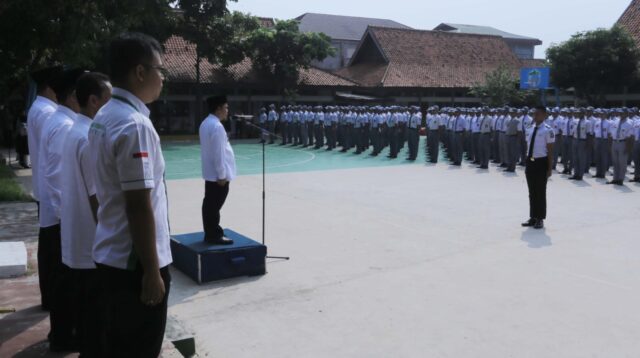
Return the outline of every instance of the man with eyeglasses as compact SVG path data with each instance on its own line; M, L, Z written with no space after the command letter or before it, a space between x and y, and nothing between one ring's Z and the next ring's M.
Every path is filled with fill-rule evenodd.
M128 33L111 42L109 57L113 87L112 98L95 117L89 132L89 144L93 164L97 199L100 204L93 250L93 256L102 285L104 304L101 311L106 320L106 340L104 357L157 357L160 353L166 324L167 302L170 286L169 265L172 261L170 244L166 190L164 179L165 166L159 137L149 118L150 111L145 105L156 100L161 92L164 79L160 45L154 38L138 33Z

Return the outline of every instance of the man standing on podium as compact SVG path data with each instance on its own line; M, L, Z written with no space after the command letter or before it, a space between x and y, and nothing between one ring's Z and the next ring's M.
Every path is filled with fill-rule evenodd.
M216 245L226 245L233 244L232 240L224 237L224 232L220 224L220 211L226 200L229 190L229 184L236 176L235 156L222 122L227 120L228 114L228 103L225 95L208 97L207 104L210 115L202 122L199 131L201 149L202 171L205 182L205 194L202 207L202 213L204 232L204 242Z

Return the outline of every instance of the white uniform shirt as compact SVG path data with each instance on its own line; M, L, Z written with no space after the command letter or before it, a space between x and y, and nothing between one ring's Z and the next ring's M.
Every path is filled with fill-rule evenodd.
M162 154L159 137L148 117L150 111L136 96L125 90L113 87L112 98L97 114L90 128L89 135L89 145L92 161L95 167L94 173L97 196L100 207L98 213L98 222L93 250L93 258L95 262L117 268L133 270L137 261L125 208L124 191L149 189L155 224L156 245L159 267L165 267L171 263L171 257L166 190L164 180L165 162Z
M555 143L555 135L553 129L548 125L543 123L538 126L538 128L533 148L533 158L540 158L548 156L547 147L548 144ZM535 124L526 129L527 149L527 155L529 155L529 150L531 142L536 125Z
M37 96L35 100L32 104L28 112L27 117L28 144L32 171L32 183L33 195L36 200L39 200L39 158L40 142L42 131L42 127L51 114L55 112L58 104L42 96Z
M418 112L413 114L409 117L408 127L414 129L415 129L419 128L422 122L422 113Z
M633 125L628 119L623 122L619 119L610 123L609 134L613 140L626 140L626 139L634 136L633 129Z
M574 134L574 138L579 139L587 139L588 135L594 134L593 133L593 124L591 120L584 118L586 119L580 119L576 120L575 125Z
M596 118L594 124L594 134L596 138L601 139L606 139L608 138L609 128L610 124L608 120L604 119Z
M478 125L480 133L484 134L488 134L491 133L491 129L492 121L490 116L488 115L484 115L479 118L479 125Z
M62 164L63 158L62 154L65 138L77 114L67 107L59 105L54 113L47 119L42 128L39 157L39 166L40 174L38 179L39 183L40 206L39 219L40 227L49 227L60 223L60 208L62 181Z
M202 123L199 130L203 179L206 181L214 182L220 180L225 180L230 181L236 178L236 166L234 153L229 141L226 131L219 118L214 115L209 115Z
M79 113L76 120L67 134L63 148L62 177L61 222L61 242L62 262L69 267L76 269L90 269L95 267L92 255L92 251L95 235L96 224L89 201L89 197L95 195L95 184L93 175L94 171L88 147L88 135L91 119Z

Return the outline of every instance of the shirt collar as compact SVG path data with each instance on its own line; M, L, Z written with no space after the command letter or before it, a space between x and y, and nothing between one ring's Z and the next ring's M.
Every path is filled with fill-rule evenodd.
M117 87L113 87L112 96L119 96L124 98L130 102L135 108L139 112L147 117L150 115L150 111L146 105L136 96L130 92L124 89Z
M207 116L216 122L221 122L219 118L215 115L213 114L209 114L209 116Z
M36 100L40 102L45 102L43 103L48 104L54 107L57 107L58 105L57 103L43 96L38 96L37 95Z
M57 107L57 111L62 113L66 116L75 121L75 120L77 117L77 113L72 110L69 108L63 105L58 105Z

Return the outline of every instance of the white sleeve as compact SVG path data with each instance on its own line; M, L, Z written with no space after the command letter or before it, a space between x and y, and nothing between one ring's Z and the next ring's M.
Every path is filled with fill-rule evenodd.
M122 132L115 142L114 147L116 165L122 190L126 191L144 189L150 189L155 186L154 182L153 157L155 154L154 148L159 144L155 142L155 137L149 128L139 123L130 123Z

